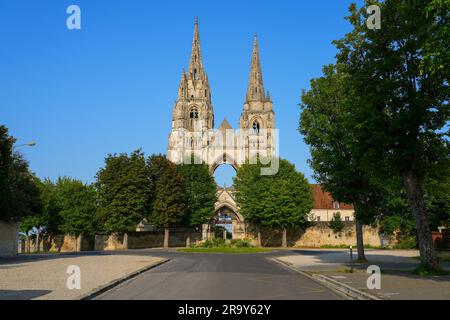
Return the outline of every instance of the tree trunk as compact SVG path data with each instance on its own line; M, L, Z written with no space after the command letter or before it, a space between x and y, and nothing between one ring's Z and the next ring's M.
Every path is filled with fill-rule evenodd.
M409 171L402 175L406 191L406 195L414 217L417 231L417 235L421 260L421 264L426 267L431 269L435 269L439 267L439 264L432 240L432 235L424 202L424 198L419 179L415 173L411 171Z
M187 236L186 241L186 247L189 248L190 246L190 236Z
M365 253L364 249L363 232L363 225L355 216L356 241L357 239L357 250L358 256L357 260L360 261L366 261Z
M164 249L166 249L166 251L169 247L169 229L167 226L164 230Z
M257 237L257 243L260 248L262 245L261 236L261 232L258 228Z
M287 231L285 227L282 232L282 247L285 248L287 247Z
M36 240L35 249L36 253L39 253L39 246L40 236L39 231L37 228L36 235Z

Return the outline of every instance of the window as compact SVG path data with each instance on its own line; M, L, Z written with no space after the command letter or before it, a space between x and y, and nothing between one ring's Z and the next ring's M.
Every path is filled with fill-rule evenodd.
M197 80L197 71L198 70L194 69L194 80Z
M345 221L348 221L346 222L350 221L350 217L349 216L345 216Z
M319 223L321 219L319 215L316 220L317 220Z
M333 204L333 209L339 209L340 207L340 205L338 201L334 201Z
M193 119L198 119L199 115L198 110L196 108L192 108L194 109L191 109L190 114L190 118Z
M253 125L253 129L254 133L259 134L260 130L260 125L258 121L254 121Z

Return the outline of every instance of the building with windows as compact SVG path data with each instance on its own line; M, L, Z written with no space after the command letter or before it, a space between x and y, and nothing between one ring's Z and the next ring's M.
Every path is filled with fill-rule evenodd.
M342 221L354 221L354 209L352 205L341 203L333 199L330 193L326 192L319 184L311 184L310 186L313 196L314 201L314 205L312 210L309 216L309 220L318 222L323 221L330 221L336 213L339 213Z

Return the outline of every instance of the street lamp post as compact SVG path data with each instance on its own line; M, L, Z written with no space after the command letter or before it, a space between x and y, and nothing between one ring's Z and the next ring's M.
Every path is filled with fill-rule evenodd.
M36 142L34 141L32 141L27 143L19 145L13 147L13 151L18 148L28 146L28 147L32 147L36 145Z

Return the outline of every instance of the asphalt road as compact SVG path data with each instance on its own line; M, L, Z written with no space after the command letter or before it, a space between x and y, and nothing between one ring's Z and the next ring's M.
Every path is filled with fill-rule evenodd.
M96 298L109 300L122 299L156 300L160 299L171 300L241 300L245 299L254 300L274 299L289 300L312 300L319 299L333 300L341 298L332 291L302 275L269 259L273 254L206 254L184 253L170 253L165 255L172 260L136 277L104 293ZM165 256L159 252L157 256Z

